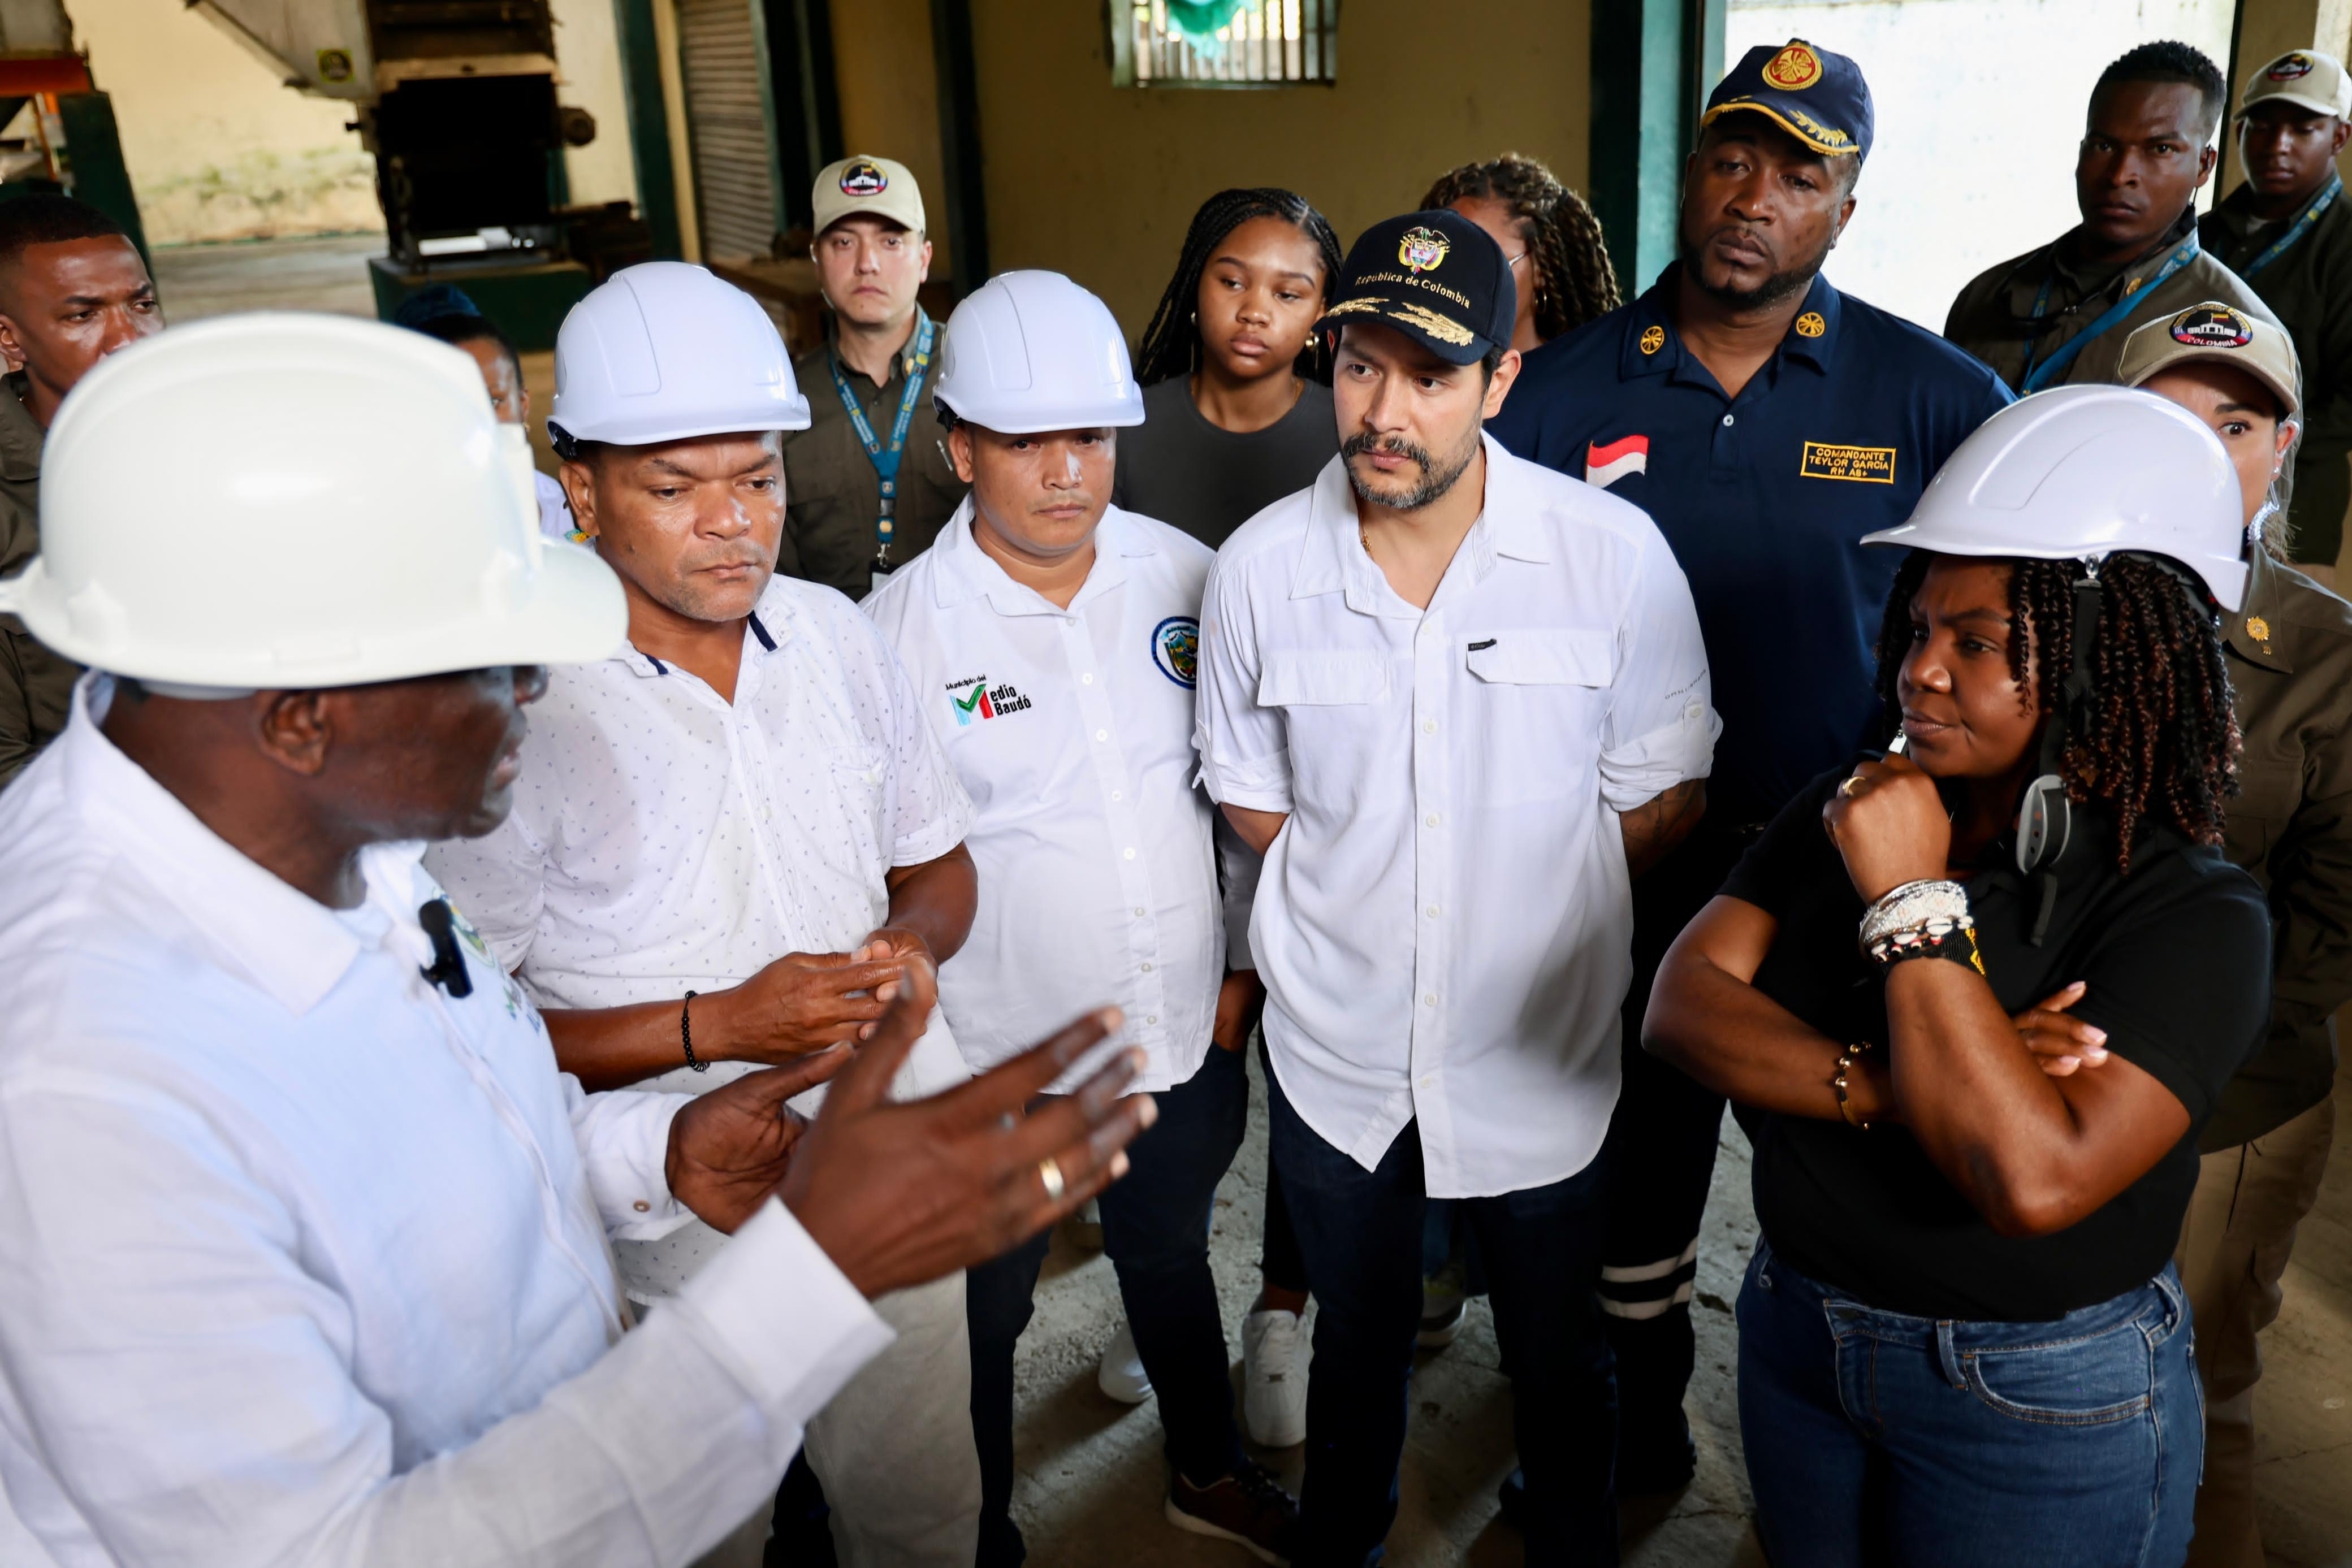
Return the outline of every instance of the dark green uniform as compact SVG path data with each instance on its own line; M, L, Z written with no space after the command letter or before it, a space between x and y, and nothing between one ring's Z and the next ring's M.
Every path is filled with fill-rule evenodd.
M2050 384L2114 382L2125 341L2136 327L2210 299L2235 306L2258 319L2277 324L2277 319L2250 287L2209 251L2201 251L2158 285L2146 284L2195 226L2192 208L2146 255L2124 265L2094 266L2074 256L2079 227L2047 246L1990 268L1966 287L1952 306L1942 335L1992 368L2011 389L2023 392L2029 350L2036 365L2046 361L2137 287L2134 308L2082 349Z
M798 385L812 407L812 425L805 431L784 433L787 517L777 570L836 588L856 601L867 595L877 548L880 490L878 475L840 398L833 372L835 352L830 343L803 357L793 367ZM927 549L966 493L945 453L945 433L931 403L930 386L938 372L936 346L930 372L909 425L898 476L891 559L899 566ZM877 437L887 443L906 385L908 354L894 357L891 379L878 386L854 368L841 367Z
M2230 670L2244 743L2240 795L2229 807L2225 852L2263 883L2273 912L2274 989L2271 1029L2261 1049L2230 1082L2200 1138L2205 1151L2231 1147L2261 1136L2328 1098L2336 1069L2331 1014L2352 998L2352 605L2257 553L2242 609L2223 622Z
M2312 225L2309 231L2246 281L2287 329L2297 352L2303 378L2304 436L2295 463L2287 544L2293 559L2332 567L2339 557L2346 510L2352 507L2352 199L2338 197ZM2250 265L2286 232L2291 222L2257 223L2251 211L2250 188L2242 184L2200 222L2200 236L2211 254L2235 270Z
M0 615L0 786L5 786L66 723L73 684L80 667L37 643L15 615ZM44 433L15 394L0 384L0 577L16 574L38 550L37 495Z

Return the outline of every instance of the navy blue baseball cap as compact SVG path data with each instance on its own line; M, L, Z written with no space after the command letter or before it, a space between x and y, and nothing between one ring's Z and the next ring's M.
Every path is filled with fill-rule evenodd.
M1510 343L1516 320L1517 297L1509 262L1497 243L1485 230L1453 210L1417 212L1373 224L1351 246L1318 327L1337 330L1353 320L1369 320L1397 329L1450 364L1469 364Z
M1749 49L1710 94L1700 123L1703 128L1726 113L1756 111L1774 121L1803 145L1825 157L1851 155L1865 160L1873 138L1874 116L1870 93L1858 65L1849 57L1819 49L1800 38L1780 47L1761 46Z

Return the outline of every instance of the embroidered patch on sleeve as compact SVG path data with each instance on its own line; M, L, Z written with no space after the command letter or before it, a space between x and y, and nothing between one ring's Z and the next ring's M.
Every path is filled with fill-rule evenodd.
M1895 483L1896 448L1850 445L1807 441L1804 444L1800 476L1889 484Z

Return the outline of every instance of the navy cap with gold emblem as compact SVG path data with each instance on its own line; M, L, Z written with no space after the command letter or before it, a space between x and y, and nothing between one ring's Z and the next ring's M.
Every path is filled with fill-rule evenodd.
M1726 114L1744 111L1759 113L1774 121L1805 146L1825 157L1850 155L1864 160L1873 140L1874 114L1869 90L1858 66L1852 58L1817 48L1803 39L1791 39L1782 47L1761 46L1749 49L1710 94L1701 120L1702 128Z
M1469 364L1510 343L1517 310L1516 287L1504 251L1486 231L1452 210L1433 210L1406 214L1370 225L1351 246L1318 327L1336 332L1352 321L1370 321L1397 329L1449 363Z

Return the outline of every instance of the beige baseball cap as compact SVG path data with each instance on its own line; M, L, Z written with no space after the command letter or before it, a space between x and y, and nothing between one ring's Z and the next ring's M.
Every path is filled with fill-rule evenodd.
M2242 118L2261 102L2284 100L2317 113L2344 118L2352 117L2352 76L2347 76L2344 63L2333 56L2314 49L2298 49L2284 54L2256 71L2246 82L2235 118Z
M919 189L908 167L892 160L866 155L854 155L827 166L815 179L813 196L813 228L820 235L843 218L859 215L879 216L919 233L927 228Z
M2299 414L2300 366L2291 338L2282 329L2219 301L2207 301L2139 327L2126 338L2116 373L2119 383L2136 388L2158 373L2194 360L2231 364L2258 381L2279 399L2288 419Z

